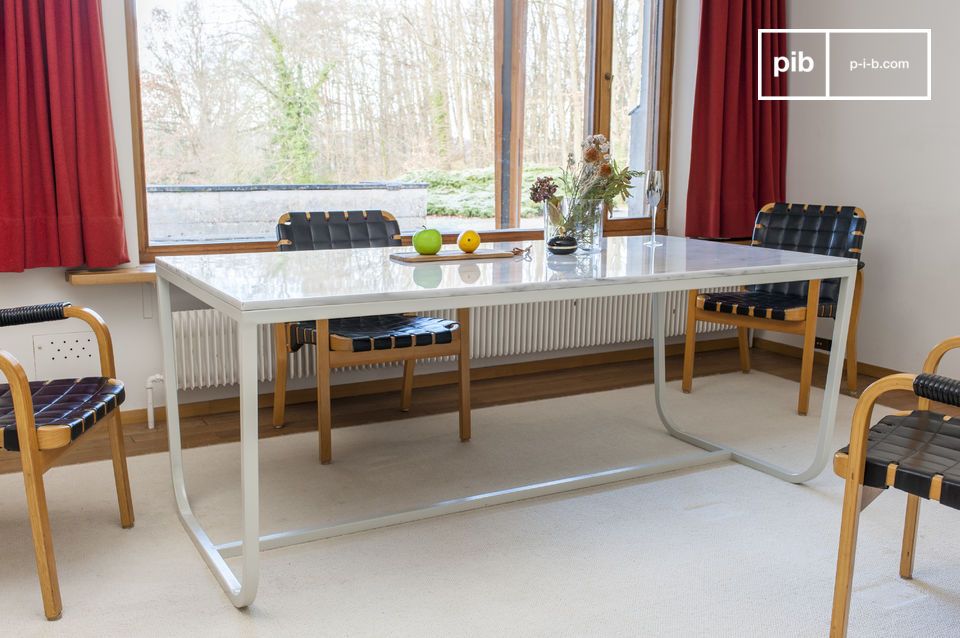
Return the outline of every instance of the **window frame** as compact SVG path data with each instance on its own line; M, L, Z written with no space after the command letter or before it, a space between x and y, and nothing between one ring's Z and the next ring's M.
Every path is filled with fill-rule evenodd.
M655 216L656 232L667 234L667 214L669 199L669 179L672 95L675 32L676 0L653 0L659 3L661 19L658 35L660 65L657 71L657 95L654 130L655 137L654 148L655 164L664 175L664 191ZM595 91L591 105L594 131L610 138L611 130L612 72L614 17L614 0L595 0L593 74ZM639 234L649 234L653 226L653 219L649 217L608 218L604 220L604 234L609 236Z
M495 156L495 230L480 231L481 241L525 241L543 239L542 229L518 229L522 171L511 171L508 167L521 165L523 142L523 97L525 82L526 19L529 0L494 0L495 40L494 64ZM150 245L148 220L136 0L124 0L135 202L139 255L141 263L153 262L156 256L222 253L267 252L277 249L274 241L198 243ZM585 0L588 4L586 29L589 33L586 65L591 70L592 84L586 92L586 114L594 132L609 136L611 123L612 59L614 0ZM656 213L656 231L665 234L669 194L670 124L672 92L676 0L656 0L661 9L659 86L655 130L655 157L664 174L664 195ZM649 234L653 226L651 218L604 219L604 234L611 236ZM507 30L511 33L509 50L504 48ZM409 233L401 237L406 244L409 240ZM506 136L503 128L508 123ZM513 227L504 227L504 221Z

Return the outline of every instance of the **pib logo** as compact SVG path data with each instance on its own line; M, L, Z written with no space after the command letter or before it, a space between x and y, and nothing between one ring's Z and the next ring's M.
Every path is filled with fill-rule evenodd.
M810 56L805 55L803 51L791 51L788 56L773 56L773 77L779 77L781 73L792 72L801 72L805 73L812 72L815 66L814 59Z

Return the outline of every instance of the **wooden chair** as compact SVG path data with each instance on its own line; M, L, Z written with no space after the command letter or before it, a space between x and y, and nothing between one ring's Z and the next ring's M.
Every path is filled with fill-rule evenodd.
M798 413L804 416L808 410L815 346L817 317L835 318L839 291L839 280L752 285L735 292L700 293L696 290L689 291L688 296L682 391L691 392L696 339L696 321L706 321L734 326L738 331L741 372L750 372L749 329L761 329L803 335L803 348ZM764 206L757 216L751 245L755 246L853 258L859 261L866 222L865 214L858 207L771 203ZM856 334L863 284L862 271L857 272L846 352L847 387L852 394L857 392Z
M400 314L313 321L275 325L276 373L273 420L274 427L282 427L285 416L285 401L288 354L305 345L329 344L317 348L316 361L318 384L318 424L320 443L320 462L326 464L332 461L330 394L330 372L333 368L404 361L400 410L408 411L411 405L415 363L417 359L451 356L458 357L459 385L459 435L462 442L471 438L469 345L470 309L457 310L457 320ZM277 225L278 247L280 251L384 247L401 245L399 226L392 215L384 211L364 211L293 212L282 215Z
M0 371L8 383L0 385L0 426L2 449L20 453L29 516L45 615L50 620L58 619L63 613L43 480L43 475L77 438L101 421L107 421L122 528L130 528L135 524L118 406L124 401L124 386L115 377L112 344L108 328L99 315L88 309L74 307L65 302L0 310L0 327L76 318L84 321L92 328L98 343L102 377L29 382L21 364L8 352L0 350Z
M928 355L920 375L896 374L882 378L867 388L859 399L852 419L850 443L836 454L833 465L836 474L845 479L845 484L830 636L837 638L845 636L848 623L855 553L860 512L889 486L908 493L899 572L903 579L912 579L918 523L920 497L960 510L960 421L930 410L930 400L960 407L960 381L937 375L938 365L946 352L960 347L960 337L954 337L937 345ZM869 426L874 405L885 393L904 390L913 392L918 398L918 410L885 416L873 427Z

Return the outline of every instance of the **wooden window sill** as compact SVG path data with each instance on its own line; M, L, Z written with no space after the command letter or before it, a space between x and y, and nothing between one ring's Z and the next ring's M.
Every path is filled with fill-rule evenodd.
M489 229L477 231L481 238L481 242L499 242L526 241L543 239L543 228L514 228L512 229ZM456 244L459 234L455 232L441 232L444 244ZM402 231L399 237L404 245L412 245L412 237L417 231Z
M156 278L155 265L151 263L133 267L123 267L111 269L71 269L66 271L65 275L66 281L72 285L84 286L95 285L108 285L154 283Z

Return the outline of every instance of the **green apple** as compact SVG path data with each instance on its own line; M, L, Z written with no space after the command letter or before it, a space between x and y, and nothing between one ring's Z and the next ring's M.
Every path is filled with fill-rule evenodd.
M416 233L413 237L413 245L416 251L421 255L434 255L438 253L442 247L442 235L438 230L424 228Z

